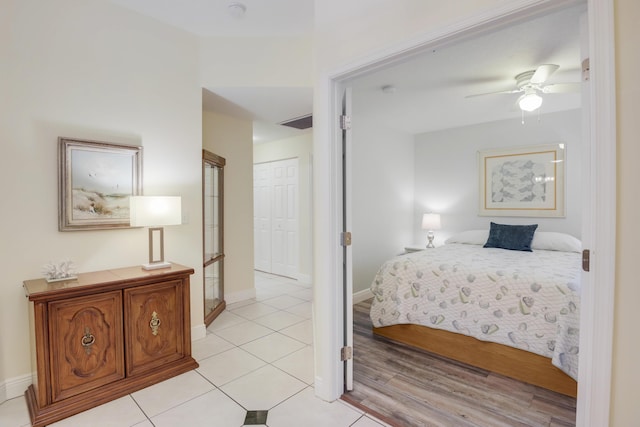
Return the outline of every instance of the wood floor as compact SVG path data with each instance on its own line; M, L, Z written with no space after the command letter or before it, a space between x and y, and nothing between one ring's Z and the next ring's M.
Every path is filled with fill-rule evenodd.
M390 424L398 426L445 426L449 427L492 426L547 426L556 427L575 426L576 399L446 359L374 336L371 331L372 326L368 316L371 300L354 305L354 390L345 394L343 398L351 403L368 409Z

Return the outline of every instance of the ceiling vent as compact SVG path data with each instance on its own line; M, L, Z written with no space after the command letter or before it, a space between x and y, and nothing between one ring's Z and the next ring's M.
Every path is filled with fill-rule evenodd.
M304 116L287 121L279 123L281 125L290 127L302 130L305 129L311 128L313 123L312 118L312 114Z

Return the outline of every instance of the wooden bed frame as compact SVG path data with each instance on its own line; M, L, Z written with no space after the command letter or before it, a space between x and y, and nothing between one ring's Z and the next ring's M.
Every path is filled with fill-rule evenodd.
M530 352L495 343L482 341L472 337L446 331L413 324L402 324L372 329L374 334L451 359L493 372L566 395L577 397L577 382L552 364L550 359Z

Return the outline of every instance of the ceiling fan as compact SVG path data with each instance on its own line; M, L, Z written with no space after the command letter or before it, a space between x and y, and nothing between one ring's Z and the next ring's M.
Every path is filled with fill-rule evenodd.
M510 94L519 93L523 94L518 99L518 105L522 111L533 111L539 108L543 100L541 94L563 93L576 92L580 90L580 83L570 83L544 84L547 80L560 66L553 64L542 64L534 70L525 71L515 76L516 84L516 88L511 90L498 91L465 96L468 98L496 94Z

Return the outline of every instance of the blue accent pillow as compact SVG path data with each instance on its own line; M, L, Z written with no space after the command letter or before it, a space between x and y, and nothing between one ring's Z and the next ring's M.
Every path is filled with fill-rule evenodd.
M484 245L485 248L499 248L511 250L526 251L532 252L531 243L538 224L528 225L512 225L498 224L491 222L489 236L487 241Z

